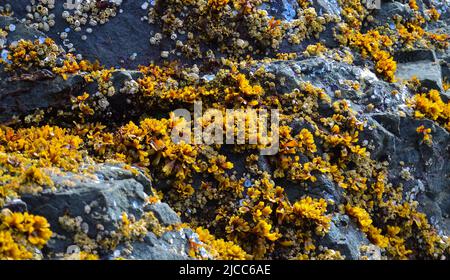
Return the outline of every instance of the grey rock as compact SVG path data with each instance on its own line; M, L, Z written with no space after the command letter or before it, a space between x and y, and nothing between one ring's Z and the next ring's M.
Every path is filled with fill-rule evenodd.
M21 39L26 40L31 40L33 41L42 37L46 37L47 36L43 33L22 23L17 19L12 17L2 16L0 16L0 28L5 29L5 27L11 25L11 24L15 26L15 31L12 31L8 33L7 41L6 43L8 44Z
M325 89L326 92L333 100L335 91L340 90L343 98L351 101L353 109L357 111L362 111L367 105L371 104L375 106L375 110L384 111L394 110L398 106L404 103L405 96L400 95L396 96L392 96L392 91L397 88L395 85L379 80L374 73L367 69L321 57L314 57L312 58L299 58L298 60L274 62L264 66L266 71L272 73L277 77L277 92L282 93L289 92L299 87L300 83L305 82L310 82L315 86ZM361 85L362 94L357 92L346 84L344 80L353 80L360 81ZM283 83L278 82L280 78L283 79Z
M170 208L168 204L164 203L156 203L154 204L150 204L145 207L145 211L152 211L161 223L166 226L171 225L173 225L181 223L181 220L179 216Z
M158 237L153 233L148 233L142 242L133 242L126 247L131 247L130 254L125 253L125 245L119 245L114 252L106 257L108 259L113 259L123 255L126 259L139 260L186 260L190 259L188 254L189 250L189 240L193 234L192 230L188 229L182 229L178 231L171 231L164 233L162 237Z
M360 231L355 223L346 215L338 215L333 216L329 233L320 241L323 246L327 246L328 248L340 251L346 258L346 259L357 260L361 258L361 254L360 252L361 246L371 244L365 235L365 234Z
M335 205L343 202L343 192L342 188L341 188L332 182L332 180L328 177L322 174L315 176L317 177L317 181L316 182L312 184L311 188L309 188L309 194L316 197L334 201Z
M56 258L59 253L65 253L69 247L74 244L73 232L68 232L59 222L60 217L66 215L72 218L81 218L88 236L94 240L99 237L108 237L111 232L117 231L122 212L139 219L144 212L150 211L154 212L160 223L165 226L180 224L181 220L175 212L165 203L146 204L147 193L151 193L151 181L141 173L132 172L117 165L101 164L91 167L95 169L92 175L79 175L75 174L55 175L51 176L57 187L57 191L48 191L38 194L22 195L23 204L30 209L30 212L47 218L55 235L48 243L43 251L45 258ZM121 242L111 251L99 251L101 259L114 259L120 257L139 260L185 260L189 258L190 239L196 238L196 234L188 228L164 232L160 238L150 231L142 240ZM64 186L69 180L71 183L71 187Z
M428 215L430 222L446 235L450 233L450 222L448 214L450 209L449 199L450 195L449 185L450 179L448 175L450 171L449 161L450 135L446 130L430 120L419 120L409 117L401 117L391 114L379 113L370 115L370 121L374 129L364 131L368 135L361 135L366 139L373 139L376 147L372 153L373 159L389 161L389 180L397 186L401 182L404 186L404 193L405 197L419 202L420 209ZM433 142L431 147L422 143L415 129L422 125L432 129ZM402 178L401 174L407 171L409 178Z
M396 77L400 79L407 80L416 77L421 81L422 86L432 89L436 89L442 92L443 91L442 78L441 66L436 60L436 56L433 51L427 50L422 50L414 50L407 53L404 52L396 54L397 68Z
M258 163L257 161L258 167L259 169L264 172L270 172L272 169L270 165L268 157L261 155L258 158Z
M367 118L368 124L365 130L361 132L361 139L368 139L368 146L372 148L370 150L371 154L371 158L379 161L383 161L387 160L387 157L392 154L396 147L396 137L398 137L398 134L393 134L398 131L396 128L396 124L395 120L390 123L391 130L389 130L383 126L374 118ZM389 115L393 118L395 116Z
M408 63L422 61L436 62L437 60L435 52L433 50L425 49L417 49L413 50L408 50L396 52L394 58L398 63Z
M22 196L22 200L26 203L30 211L35 214L43 216L47 218L54 232L61 235L70 236L70 234L60 225L59 218L67 214L71 217L82 217L83 223L87 223L87 234L92 238L107 231L115 230L123 212L138 218L143 214L143 207L147 194L143 191L151 186L146 185L142 185L133 173L118 166L108 165L99 165L94 167L98 170L93 176L86 176L74 174L67 174L63 176L53 175L51 176L57 187L57 191L47 191L37 194L26 194ZM53 240L50 244L52 253L65 252L65 248L71 240ZM69 187L64 187L64 183L70 181L73 186ZM102 225L103 229L97 227L98 224Z
M13 212L18 212L23 213L27 212L27 204L23 201L20 199L13 199L13 200L6 202L4 206L3 205L3 209L8 209Z
M112 77L111 79L115 88L119 89L123 86L126 81L134 80L138 80L138 79L143 77L142 73L138 71L124 70L118 70L120 71L115 71L112 73Z
M38 109L56 108L67 109L70 102L70 97L78 95L84 83L83 77L77 76L73 76L65 80L61 77L57 77L49 80L31 81L22 80L14 81L9 80L0 69L0 122L6 122L10 120L14 117L19 117L34 113Z
M450 81L450 55L449 57L445 57L447 58L443 61L441 61L442 79L443 82L445 82L449 83ZM449 89L446 94L446 92L442 93L445 94L447 97L449 93L448 94ZM446 101L450 100L449 99L448 96Z
M374 24L378 24L392 23L393 21L393 17L398 14L405 18L406 18L410 17L413 13L413 12L409 7L408 5L397 1L382 0L381 3L381 8L379 9L373 10L374 16L375 21Z

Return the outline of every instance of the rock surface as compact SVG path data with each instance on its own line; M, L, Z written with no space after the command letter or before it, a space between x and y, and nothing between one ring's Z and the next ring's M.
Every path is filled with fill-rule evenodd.
M151 36L160 31L157 26L152 26L140 19L147 14L141 9L142 1L123 1L121 8L128 13L120 13L107 24L94 26L92 33L82 32L69 32L67 45L72 43L74 48L86 58L93 61L98 60L108 67L123 67L132 69L140 65L146 65L152 60L159 60L161 51L165 50L169 43L173 43L167 39L160 46L149 48L150 45L148 40ZM57 21L55 26L46 34L55 40L60 44L65 45L60 36L69 26L65 21ZM16 16L19 18L24 18L26 14L26 5L30 4L28 0L11 1ZM56 1L55 9L51 11L57 15L62 15L64 1ZM89 36L88 40L81 40L82 35ZM134 53L139 54L135 59L131 59Z
M410 98L410 94L393 96L390 92L397 88L391 84L378 80L375 75L368 70L321 58L313 58L294 61L271 63L264 66L267 71L274 74L277 80L284 80L278 89L280 93L290 92L306 81L326 90L332 97L335 90L341 90L345 98L350 101L351 106L363 119L367 120L369 129L362 132L362 139L366 139L373 159L389 162L389 176L392 184L403 184L405 197L419 202L420 209L430 217L430 221L444 235L450 235L449 212L448 200L450 193L448 187L450 183L448 175L448 168L450 144L450 136L448 131L437 125L431 120L419 120L406 116L399 116L397 111L402 110L405 99ZM368 244L367 238L355 229L355 225L348 221L348 217L334 216L330 232L322 243L331 248L338 248L348 259L360 259L360 247ZM306 193L315 197L325 197L343 203L343 198L337 186L324 177L318 177L318 180ZM431 147L423 144L417 137L416 128L422 125L432 128L433 142ZM413 56L406 56L412 59L422 61L429 55L428 64L440 70L440 66L429 61L434 58L434 52L418 52ZM424 75L432 75L435 82L428 87L441 89L435 86L441 81L440 73L435 75L429 70L416 65L411 68L412 73L418 73L417 69L424 69ZM361 82L364 94L359 94L342 82L346 80L357 80ZM306 194L298 191L298 186L290 185L287 189L293 201ZM374 104L374 109L370 112L365 110L369 104ZM424 82L423 86L430 85Z
M115 94L101 92L99 82L87 83L84 74L79 72L64 79L49 69L18 75L8 72L0 63L0 129L10 124L19 129L20 121L41 110L53 117L57 113L74 111L70 99L86 92L102 101L105 106L97 106L90 119L62 119L56 123L83 138L83 159L89 162L76 173L58 168L44 168L55 186L41 192L20 194L20 198L8 198L0 208L14 212L26 212L46 217L54 234L42 251L44 258L60 259L81 251L95 252L101 259L115 259L184 260L192 258L193 250L198 258L212 258L212 253L203 248L194 250L201 243L195 229L181 223L221 229L211 233L231 242L233 231L239 228L245 250L255 252L265 251L258 246L262 243L283 252L287 251L274 242L276 234L261 223L249 230L243 222L235 228L230 221L239 213L247 211L245 201L255 178L259 184L270 182L262 174L274 175L278 162L276 157L260 156L255 160L258 171L252 173L249 167L250 153L225 147L192 151L188 145L179 151L154 137L147 137L142 128L134 125L145 117L167 117L168 113L154 108L187 105L178 99L186 90L188 97L204 90L191 86L188 76L194 80L194 85L206 87L224 74L215 70L221 62L237 73L241 69L252 81L257 81L273 99L298 91L306 83L323 90L331 102L317 105L306 104L303 110L319 112L321 117L340 118L333 110L334 102L345 101L357 120L365 122L356 143L366 149L377 168L387 169L387 183L399 190L400 201L418 205L437 234L445 240L450 234L450 134L442 125L449 121L441 116L434 120L414 117L414 111L409 104L414 95L436 89L445 103L450 100L448 85L450 78L450 49L440 51L418 47L402 48L395 41L392 52L396 65L396 82L386 82L377 70L376 62L360 54L358 49L342 46L335 37L337 23L327 23L323 31L295 45L283 41L275 52L286 54L286 59L275 57L259 60L262 53L234 65L222 57L221 50L217 50L217 61L205 54L208 61L187 60L173 51L162 57L162 52L174 49L178 38L191 36L181 32L172 38L165 34L159 44L150 44L149 38L162 31L160 25L148 23L147 10L142 8L142 1L124 1L115 17L105 24L92 27L93 32L67 30L68 24L61 19L45 34L30 27L15 18L25 18L28 0L12 1L14 17L0 15L0 29L15 29L0 43L1 48L21 39L32 40L51 37L65 49L93 61L98 59L106 68L115 67L107 79ZM323 253L330 249L347 259L387 259L393 249L377 245L364 223L345 211L345 207L362 198L337 184L333 177L314 170L315 180L301 182L273 176L274 185L284 187L288 203L293 205L303 198L323 199L330 219L328 232L322 236L313 230L307 235ZM410 18L416 13L403 1L382 1L381 9L370 12L373 19L363 23L362 32L379 25L395 30L395 16ZM177 68L168 79L160 68L148 68L155 74L145 95L154 95L152 100L136 97L139 88L122 90L131 82L138 87L137 81L149 74L137 69L138 65L163 64L175 59L188 65L199 64L185 72ZM258 7L277 19L292 23L299 14L301 1L271 0ZM450 9L441 1L417 1L421 13L433 2L441 14L442 20L424 25L425 30L449 32ZM17 149L20 156L22 143L13 143L14 137L0 130L0 167L16 164L17 154L9 156L10 151ZM330 14L343 21L346 16L337 0L311 0L310 4L320 16ZM216 164L217 157L207 158L205 172L187 173L197 152L201 158L222 153L232 164L232 170L226 170L227 163ZM267 210L262 203L261 209L246 213L252 223L265 215L281 224L282 204ZM288 126L294 136L304 130L316 130L306 117L292 119ZM240 80L233 105L248 104L242 93L255 89L244 80ZM102 155L109 152L116 158L132 159L133 167L106 163ZM323 151L324 141L315 134L317 160L331 157ZM243 180L233 187L243 190L240 196L227 197L234 190L223 187L237 177ZM431 129L432 143L426 145L417 130L421 126ZM330 49L312 54L305 52L306 47L319 42ZM174 86L169 93L176 101L162 98L158 86ZM134 239L122 236L126 221L137 226L131 230ZM107 128L99 134L83 134L84 129L98 128L103 123ZM302 257L302 253L292 250L299 255L272 253L266 258ZM297 234L285 229L282 233L284 245ZM150 228L145 230L138 224L149 217L155 217ZM220 254L241 252L225 249L225 240L218 241ZM416 76L421 85L415 89L407 82ZM54 13L60 15L63 11L63 2L58 0ZM359 168L351 161L345 168L350 173ZM51 158L53 153L32 154L35 160L40 157ZM307 161L307 152L300 152L297 162ZM118 150L108 150L118 138L121 142ZM395 229L381 232L395 240ZM269 31L275 33L278 22L271 20ZM156 122L145 128L161 132ZM265 203L272 203L284 195L269 197ZM237 206L234 214L225 211L229 205ZM423 252L413 252L410 258L421 258ZM145 145L153 147L152 152L140 150ZM68 32L68 40L61 39L61 32ZM210 170L224 168L219 176ZM351 63L341 58L351 53ZM331 154L345 153L335 149L329 149ZM223 198L224 206L218 201L209 197ZM164 176L171 171L177 175L168 178ZM378 226L381 222L375 219L369 223ZM184 195L191 192L196 193L187 199ZM302 226L307 218L303 217L298 224ZM165 195L161 202L158 190ZM225 85L218 90L228 92ZM200 190L206 190L206 194L196 194ZM450 252L444 252L441 257L449 256ZM263 68L264 78L258 76ZM45 118L37 123L47 124ZM326 126L321 122L317 130ZM261 232L266 235L253 238ZM292 100L293 106L300 100ZM201 205L201 211L193 205Z
M116 231L120 231L120 225L123 213L138 219L143 215L144 211L153 211L161 224L166 226L180 224L180 219L172 209L165 203L156 203L145 206L148 195L152 193L150 180L140 173L136 174L119 166L111 165L100 165L93 167L95 171L91 174L81 175L74 174L54 175L53 180L59 190L46 192L34 195L23 195L21 199L27 208L31 209L31 213L44 216L47 218L56 236L50 240L44 252L51 259L73 250L79 250L81 246L76 243L77 234L83 233L93 240L99 240L111 237ZM187 229L182 229L178 231L169 231L158 237L150 231L142 242L135 241L130 244L123 244L118 246L112 252L99 248L100 255L104 258L117 258L125 255L122 251L126 249L126 258L137 259L151 259L155 260L168 259L188 259L189 239L195 234ZM67 221L61 220L61 217L75 218L73 227L68 229ZM9 209L17 209L17 202L14 207L10 205L4 206Z
M396 60L398 63L398 67L396 75L399 79L408 80L415 77L421 81L422 85L427 87L436 89L443 92L442 83L442 73L441 66L436 59L434 52L427 50L416 50L406 54L404 53L397 55Z
M323 245L333 249L339 250L348 259L361 259L361 253L360 251L362 246L370 245L370 242L364 234L359 231L357 225L352 222L349 217L345 215L341 216L338 215L333 218L330 231L322 242Z
M66 80L46 70L38 71L34 73L12 76L4 71L4 66L0 64L0 122L5 122L11 120L12 118L31 114L40 109L46 109L52 107L63 109L68 109L67 99L72 95L78 95L82 89L84 84L83 78L79 76L74 76ZM36 40L45 36L44 34L26 26L11 18L0 16L0 28L14 24L16 29L8 39L8 43L21 39L28 40Z

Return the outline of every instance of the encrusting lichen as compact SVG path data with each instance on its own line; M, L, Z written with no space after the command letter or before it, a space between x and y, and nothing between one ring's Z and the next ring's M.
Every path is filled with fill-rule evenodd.
M205 248L211 255L214 259L223 260L245 260L249 258L248 254L237 245L230 241L226 241L222 239L217 239L206 229L199 227L195 231L198 235L200 241L204 244L197 244L191 240L191 248L190 255L195 258L199 251L199 248Z
M416 118L422 119L423 118L428 118L436 122L441 125L446 129L450 131L450 103L445 103L442 99L439 92L436 90L430 90L429 93L420 93L415 95L409 104L415 111L414 113Z
M32 215L27 213L14 213L6 209L0 214L0 260L11 259L15 260L20 259L39 259L43 256L38 255L35 249L40 249L45 245L52 235L49 224L44 217Z
M39 128L35 127L15 130L7 127L0 127L0 203L6 197L11 196L15 196L19 193L40 191L43 188L49 188L53 187L53 183L48 174L51 168L56 167L66 171L77 171L80 163L83 161L83 153L79 150L82 143L82 139L75 135L71 135L64 129L58 127L44 126Z

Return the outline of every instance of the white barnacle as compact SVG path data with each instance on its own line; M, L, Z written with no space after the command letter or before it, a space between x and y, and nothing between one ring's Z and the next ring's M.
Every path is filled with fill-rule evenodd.
M161 53L161 57L164 58L168 58L169 56L169 52L167 51L162 51Z

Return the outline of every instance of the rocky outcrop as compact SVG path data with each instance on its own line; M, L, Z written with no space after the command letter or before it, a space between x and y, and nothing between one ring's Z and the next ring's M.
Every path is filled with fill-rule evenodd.
M77 53L81 53L87 59L93 61L98 60L108 67L122 67L132 69L140 65L146 65L152 60L159 60L161 52L170 44L174 44L174 42L167 38L161 45L150 48L149 38L161 30L155 25L149 25L140 18L147 16L145 11L141 7L143 1L124 1L120 9L127 10L127 13L118 13L117 16L111 19L111 24L107 24L94 26L89 26L93 29L93 33L69 31L66 39L62 40L59 35L67 29L68 25L65 21L61 20L56 21L56 25L46 34L68 49L75 48ZM11 1L16 17L21 18L25 18L26 14L26 6L30 4L28 0ZM56 15L62 15L64 1L55 1L55 9L50 11ZM81 36L88 36L90 40L83 40Z
M450 142L450 136L447 130L441 127L431 120L419 120L402 113L405 109L404 102L413 96L408 91L382 81L368 70L323 58L309 58L292 61L275 62L263 66L265 70L275 75L275 80L284 82L277 84L277 90L280 94L290 92L296 88L303 82L309 82L318 87L325 89L328 94L333 97L336 90L340 90L344 98L350 102L352 109L358 112L359 118L367 121L366 129L361 133L360 139L365 142L371 154L371 158L380 162L388 161L389 178L391 183L395 185L402 185L404 195L407 199L418 200L421 211L427 214L431 223L444 235L450 235L449 212L449 187L448 169ZM334 216L330 232L321 243L330 248L337 248L350 259L357 259L361 257L359 248L363 247L368 244L366 237L357 230L347 216ZM318 176L318 181L311 186L306 192L310 195L317 197L325 197L339 203L344 201L339 187L324 176ZM416 130L421 124L432 129L433 141L431 146L425 145L421 140ZM440 89L436 84L441 83L440 68L438 64L432 63L439 73L433 76L434 84L427 84L424 77L422 86ZM434 52L418 51L414 55L402 54L410 59L422 60L427 57L434 58ZM304 191L299 191L298 187L294 184L286 188L293 201L304 195ZM360 82L362 93L358 93L344 84L344 80L355 80ZM412 71L419 72L423 69L416 65ZM391 95L396 88L402 93L398 95ZM428 70L424 69L424 75L434 75ZM374 108L368 111L368 104L373 104ZM296 131L300 129L293 127Z
M397 115L381 113L371 115L372 120L375 122L375 129L371 131L367 137L373 138L373 143L377 143L378 147L375 151L374 156L382 160L388 160L390 164L389 168L391 181L396 184L402 184L404 187L404 195L419 202L420 207L428 216L433 224L446 235L450 234L449 211L449 205L448 200L450 193L448 188L450 181L447 174L450 170L447 164L449 160L450 138L448 131L438 126L430 120L419 120L408 117L401 117ZM433 135L433 142L431 146L425 145L418 139L416 130L421 124L431 128Z
M29 212L46 217L51 225L54 235L43 251L48 258L62 258L66 254L72 254L94 244L114 240L115 236L120 233L123 213L138 220L147 212L152 211L162 226L176 225L181 223L179 216L166 204L159 202L148 204L147 199L152 192L150 180L137 170L128 170L116 165L98 165L89 167L84 175L68 173L52 175L52 179L55 183L56 190L44 192L39 194L27 194L22 196L20 201L13 201L4 207L14 211L20 210L24 211L28 208ZM189 239L195 237L193 231L185 227L179 230L168 230L157 235L150 231L140 240L130 241L122 241L111 247L99 247L94 249L102 258L109 259L124 257L131 259L150 259L154 260L169 259L188 259Z
M0 122L4 123L9 121L15 117L25 116L33 113L38 110L52 108L66 109L71 105L66 101L70 100L70 96L79 94L83 87L84 83L84 79L79 76L72 76L66 80L48 70L43 69L32 73L20 74L12 74L4 71L4 66L0 63ZM45 38L44 34L26 26L13 18L0 16L0 28L4 28L12 24L15 26L15 31L9 33L7 44L9 44L20 39L29 40L39 40L39 38Z
M161 237L157 237L154 233L150 232L144 237L142 241L129 243L125 245L123 244L119 245L111 254L106 257L108 259L114 259L120 256L122 256L132 260L186 260L191 259L188 254L190 247L190 241L199 237L190 229L181 229L178 231L169 231L165 233Z
M442 80L442 72L440 63L437 61L436 56L434 52L430 50L412 50L414 51L409 51L397 53L395 58L398 64L396 76L400 79L409 80L415 77L420 80L422 85L428 88L436 89L442 92L443 91Z
M325 246L337 250L343 254L347 259L356 260L362 259L364 252L361 251L364 246L369 246L371 243L363 233L359 230L357 225L346 215L337 215L333 217L331 225L330 231L321 242ZM371 259L377 259L376 257ZM379 255L378 258L381 259ZM378 251L378 255L380 254Z
M146 259L150 260L212 258L212 253L203 248L198 234L190 226L210 226L222 240L215 243L226 257L245 258L244 250L269 258L305 257L315 247L323 257L332 250L333 257L352 259L387 259L392 250L402 247L394 228L380 227L397 245L394 249L370 236L368 225L379 225L383 212L374 205L353 215L345 208L353 203L363 207L372 203L363 198L367 193L348 194L354 191L345 189L330 171L314 170L314 179L294 179L274 176L279 157L257 156L252 149L234 150L227 146L202 149L188 145L179 151L166 139L157 138L175 124L148 121L143 129L138 122L146 117L167 118L170 112L155 108L178 106L195 94L219 107L226 92L229 106L251 104L282 107L282 96L298 91L307 83L327 94L331 102L305 102L304 108L295 108L315 113L315 120L307 122L312 113L299 114L289 111L284 120L295 138L304 129L311 133L316 152L295 150L297 169L306 169L304 163L323 160L336 166L349 153L347 147L331 147L314 132L332 131L338 136L341 128L332 126L323 129L322 119L335 115L333 101L344 101L363 127L353 142L370 153L370 172L386 171L386 184L394 186L400 198L394 203L416 203L440 238L450 235L450 165L450 134L437 120L416 118L408 102L418 93L436 89L446 103L450 100L450 93L444 90L450 77L450 51L414 47L400 48L396 41L389 52L396 64L396 82L384 80L372 57L360 54L360 49L371 39L361 38L360 46L342 45L335 36L337 22L329 21L320 32L309 34L301 24L288 31L287 36L297 32L301 42L295 45L285 41L273 49L263 49L268 40L264 39L253 47L250 35L229 34L230 41L212 52L221 34L212 36L214 40L200 44L198 52L204 54L206 61L188 60L176 51L177 40L194 36L188 32L168 32L156 43L148 41L163 29L155 23L148 23L148 8L155 2L125 1L109 24L93 25L76 32L60 19L44 34L9 16L0 16L0 28L11 31L0 42L2 58L8 55L1 49L19 39L40 40L48 36L68 50L92 61L98 60L108 68L114 65L104 82L108 88L100 92L98 81L86 82L84 73L69 74L66 79L49 69L40 68L30 73L9 72L0 64L0 130L5 125L29 127L36 122L19 122L40 110L52 119L37 121L35 125L57 125L65 128L65 133L79 136L85 142L63 148L80 150L83 160L79 172L64 170L60 167L40 166L37 175L29 172L28 165L54 156L52 150L29 155L34 161L15 161L22 156L22 142L16 143L11 129L0 135L0 167L22 168L30 177L13 183L35 184L33 175L48 176L55 186L43 186L43 191L21 193L6 199L1 210L44 216L50 224L53 236L42 250L42 257L49 259L66 259L77 253L91 252L103 259ZM395 30L395 16L412 17L415 12L405 1L381 1L381 9L370 10L371 19L361 23L363 33L376 26ZM260 16L268 14L289 24L300 14L300 0L273 0L262 3ZM183 72L193 80L165 73L166 68L150 69L147 91L143 95L137 81L148 74L136 69L138 65L159 64L176 58L181 64L196 65L192 73ZM337 0L308 0L319 16L327 14L341 22L346 15ZM271 184L282 187L269 195L253 189L253 197L263 197L257 209L246 209L252 182ZM92 114L69 115L74 108L71 100L85 92L91 95ZM243 53L255 51L254 56L234 64L221 55L227 44L236 44ZM424 30L448 30L449 9L436 2L444 20L424 25ZM282 216L288 207L297 220L290 220L288 225L309 230L299 239L296 230L278 227L286 217ZM12 2L15 17L26 18L28 0ZM349 160L338 167L341 175L366 167ZM431 129L432 142L426 144L416 129L421 126ZM280 31L278 22L274 19L265 26L270 37ZM314 246L298 245L290 254L291 239L314 242ZM103 154L126 161L131 166L108 163ZM433 1L417 0L419 11L424 11ZM414 77L422 84L415 89L404 83ZM307 197L313 202L298 205L296 214L292 205ZM400 257L420 258L422 252L405 254L404 249ZM64 4L58 1L54 13L60 15ZM256 27L251 36L268 35ZM202 173L196 160L205 156ZM160 87L170 93L163 97L155 89ZM414 233L412 229L405 243L413 243ZM284 54L260 60L273 52ZM319 43L315 49L305 50L308 45ZM260 89L253 83L264 88L264 102ZM295 105L300 101L295 98L288 101ZM110 146L117 144L121 148L108 150ZM297 139L285 145L298 145ZM173 103L167 101L170 96L176 97ZM89 128L101 132L89 134ZM415 216L411 224L421 222ZM162 193L167 200L159 201ZM217 77L223 84L215 84ZM273 251L265 255L267 247ZM169 23L174 19L162 18ZM265 220L256 221L266 214Z
M46 111L51 109L53 112L70 110L71 104L70 103L71 97L75 97L80 95L86 91L97 91L98 83L96 82L88 84L81 75L70 75L67 79L63 79L60 75L56 75L49 69L43 69L24 74L7 72L4 69L4 65L0 64L0 123L10 123L17 119L23 118L41 110ZM112 73L112 84L116 90L117 94L107 99L108 105L97 118L101 119L113 115L119 118L127 114L130 116L134 109L132 104L128 104L124 101L127 97L119 91L124 85L125 81L136 80L142 76L139 72L130 70L117 70ZM16 19L10 17L0 16L0 28L4 28L12 24L15 26L15 30L9 33L5 46L20 39L27 40L38 40L47 36L33 28L27 26Z

